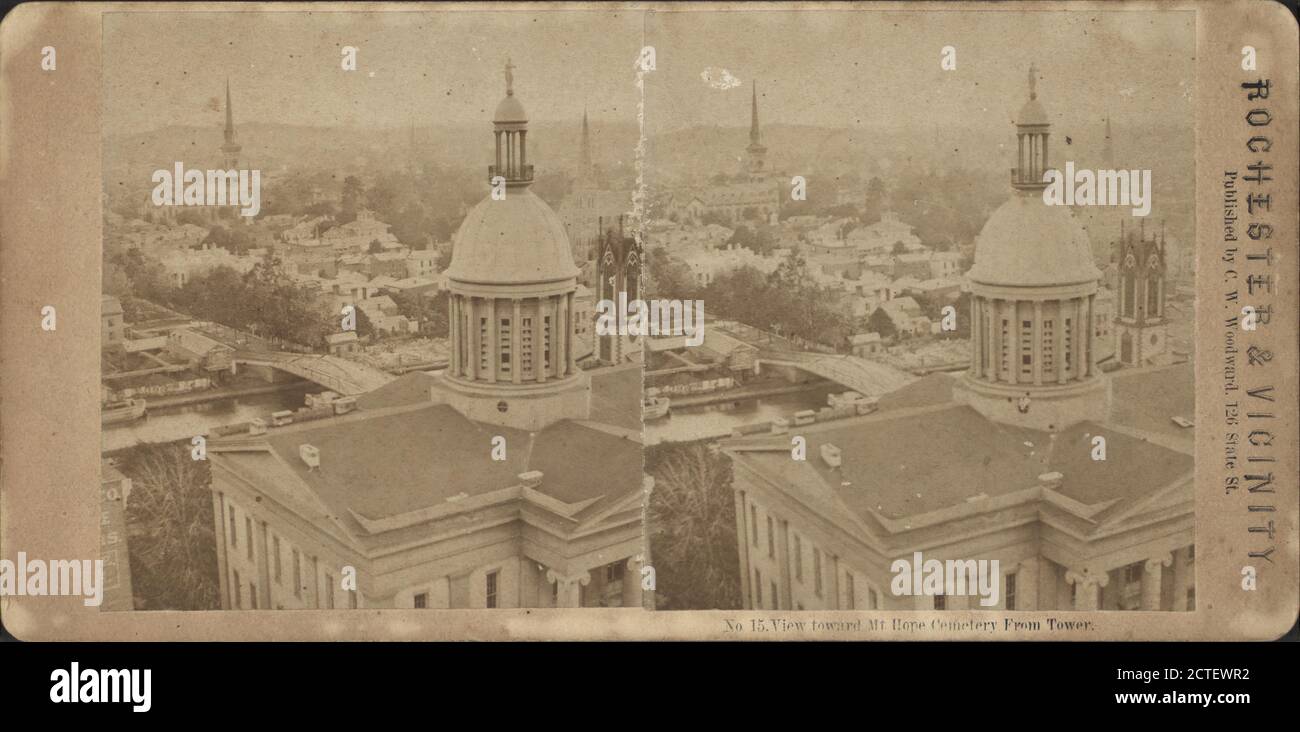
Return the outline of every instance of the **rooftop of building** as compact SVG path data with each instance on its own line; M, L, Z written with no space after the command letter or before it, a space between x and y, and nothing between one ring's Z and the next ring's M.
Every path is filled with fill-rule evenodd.
M925 377L879 398L877 413L803 426L798 433L807 439L807 461L791 460L789 435L736 438L725 443L729 451L754 469L808 500L823 500L830 495L860 517L897 521L1031 488L1046 474L1061 473L1058 494L1100 511L1131 504L1192 474L1191 431L1172 424L1171 417L1193 415L1194 396L1191 363L1113 373L1115 409L1105 423L1081 422L1061 432L1051 433L995 422L953 399L957 376L939 373ZM841 467L832 467L820 456L823 444L840 448ZM1107 460L1093 460L1091 439L1103 434L1107 441Z
M411 526L419 517L455 509L457 503L520 487L520 474L540 470L542 479L533 491L579 510L607 505L641 488L640 399L640 370L623 368L596 373L592 380L592 407L589 421L562 420L534 433L470 420L450 406L432 401L430 389L442 381L438 376L415 371L358 398L358 412L274 428L262 436L241 435L211 441L213 459L298 509L307 520L326 520L340 526L358 540L395 541L388 531ZM310 467L299 454L302 444L319 450L319 467ZM506 439L506 460L493 460L493 437Z

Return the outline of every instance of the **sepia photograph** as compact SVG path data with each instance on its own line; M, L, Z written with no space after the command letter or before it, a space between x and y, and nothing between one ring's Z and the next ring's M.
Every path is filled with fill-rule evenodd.
M222 695L300 724L461 706L501 719L577 698L582 720L652 719L735 689L734 670L805 684L801 669L866 669L813 679L814 701L875 697L895 708L944 711L939 701L1009 681L1027 701L1094 711L1120 706L1281 708L1300 633L1300 341L1300 137L1300 26L1294 0L1177 0L501 2L45 2L20 4L0 17L0 654L5 699L46 714L192 716ZM752 693L736 700L765 716L781 701Z
M659 610L1194 610L1195 596L1193 305L1194 275L1193 13L1183 12L1026 12L1011 37L997 13L888 13L865 25L836 22L842 12L773 10L654 14L648 32L660 56L680 60L648 83L650 191L646 221L647 291L655 298L705 303L702 344L693 347L680 337L649 338L646 350L646 469L654 481L648 519ZM915 64L908 49L919 46L939 52Z
M102 414L107 610L641 607L643 522L639 344L595 333L596 301L637 286L641 265L630 222L639 100L631 63L638 49L636 15L588 13L481 12L384 14L116 13L104 15L105 76ZM550 41L560 31L576 40L570 47Z

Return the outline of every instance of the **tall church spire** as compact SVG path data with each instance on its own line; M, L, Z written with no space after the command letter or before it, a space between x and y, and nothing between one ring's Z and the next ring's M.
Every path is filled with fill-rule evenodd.
M229 80L227 77L226 84L224 142L220 149L222 154L223 166L228 170L238 168L239 155L242 148L236 140L235 135Z
M581 137L581 155L580 162L581 168L580 173L582 177L589 179L593 176L592 158L590 144L588 116L585 106L584 108Z
M226 84L225 124L224 133L225 142L231 142L234 138L233 114L231 104L230 85L227 77Z
M752 175L759 175L765 173L765 161L766 147L762 145L758 113L756 89L756 81L752 84L751 99L751 117L750 144L746 147L748 173Z

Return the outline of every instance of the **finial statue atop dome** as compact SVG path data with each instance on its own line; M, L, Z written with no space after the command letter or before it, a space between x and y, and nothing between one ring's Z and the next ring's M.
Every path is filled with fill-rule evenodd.
M513 75L512 70L515 68L508 56L504 71L507 88L506 92L508 96L513 96Z
M1035 64L1031 62L1028 73L1028 79L1030 95L1030 99L1036 99L1036 79L1038 70Z

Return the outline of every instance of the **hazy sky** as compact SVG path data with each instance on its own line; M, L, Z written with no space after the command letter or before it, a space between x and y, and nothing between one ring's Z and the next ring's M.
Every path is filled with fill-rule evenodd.
M786 123L849 126L895 119L913 125L994 125L1003 130L1026 98L1028 67L1033 61L1039 69L1038 95L1054 120L1069 112L1112 116L1116 123L1136 124L1175 117L1189 125L1193 86L1194 18L1191 12L1027 12L1012 7L984 4L929 13L829 11L661 12L649 16L646 35L657 50L658 70L646 100L652 126L664 129L699 124L746 124L751 80L758 80L761 118ZM725 68L744 84L727 91L713 89L700 78L701 70ZM939 65L943 46L955 47L957 69L945 72Z
M586 104L593 120L636 121L635 59L645 42L657 47L657 70L647 76L647 122L652 132L699 124L747 125L750 81L758 80L763 121L841 127L890 120L920 127L957 124L1003 130L1026 96L1027 67L1032 60L1039 67L1039 94L1050 115L1111 116L1120 127L1164 120L1190 124L1195 19L1191 12L1032 12L993 5L940 8L926 14L891 11L614 11L474 10L430 12L113 13L105 17L105 122L110 132L135 132L173 124L221 124L225 77L230 76L237 121L385 127L486 122L504 92L502 69L507 55L513 58L516 92L534 120L574 120ZM709 68L716 79L724 69L742 84L737 89L714 89L700 75ZM359 48L357 72L342 72L340 49L348 44ZM940 49L947 44L957 49L957 70L940 70Z
M643 14L606 11L475 11L366 13L348 12L197 12L108 14L104 22L105 125L112 133L141 131L173 124L221 124L225 77L230 76L236 121L386 127L487 122L505 91L503 68L508 56L514 61L515 90L533 120L569 120L580 118L585 103L593 119L635 120L636 92L634 62L642 45ZM358 48L358 70L343 72L341 50L345 45Z

